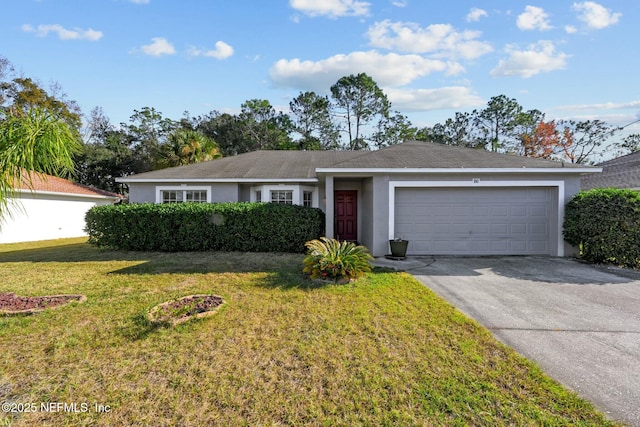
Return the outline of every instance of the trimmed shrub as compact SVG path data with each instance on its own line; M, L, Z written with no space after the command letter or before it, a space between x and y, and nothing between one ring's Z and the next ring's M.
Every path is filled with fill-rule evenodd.
M89 236L89 242L98 246L126 250L155 251L204 251L305 252L305 241L319 237L324 231L324 213L319 209L293 205L239 202L235 203L217 203L137 204L100 206L90 209L86 215L86 231Z
M365 246L356 246L353 242L341 241L322 237L319 239L313 240L306 243L308 250L307 256L303 260L303 272L308 274L313 279L319 279L332 280L335 282L347 281L358 278L372 270L368 260L373 259Z
M640 192L632 190L608 188L606 189L595 189L578 193L566 206L564 226L564 237L567 242L580 248L581 255L585 260L596 263L612 263L623 266L636 267L640 266Z

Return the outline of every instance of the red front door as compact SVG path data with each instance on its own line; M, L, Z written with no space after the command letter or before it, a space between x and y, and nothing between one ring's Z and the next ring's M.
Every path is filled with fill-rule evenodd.
M335 227L334 232L336 239L343 240L357 241L357 190L339 190L334 192L334 201L335 205L334 214Z

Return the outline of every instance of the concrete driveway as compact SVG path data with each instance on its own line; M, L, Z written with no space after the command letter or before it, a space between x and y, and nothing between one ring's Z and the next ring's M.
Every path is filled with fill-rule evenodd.
M615 268L595 267L571 259L543 257L438 257L410 258L406 263L405 269L423 283L456 307L488 328L501 341L536 363L549 375L591 402L611 418L640 427L640 274Z

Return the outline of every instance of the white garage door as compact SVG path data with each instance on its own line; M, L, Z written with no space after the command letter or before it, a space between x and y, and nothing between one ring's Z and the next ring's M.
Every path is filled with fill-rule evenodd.
M394 236L409 240L408 254L452 254L456 255L525 254L551 254L550 236L553 202L553 192L551 188L536 187L532 188L396 188Z

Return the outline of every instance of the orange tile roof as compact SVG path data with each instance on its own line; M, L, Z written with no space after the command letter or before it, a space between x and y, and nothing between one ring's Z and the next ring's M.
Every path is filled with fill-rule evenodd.
M113 197L122 198L120 195L103 190L83 185L61 178L39 173L32 173L28 176L24 175L22 181L15 187L22 190L71 194L91 196Z

